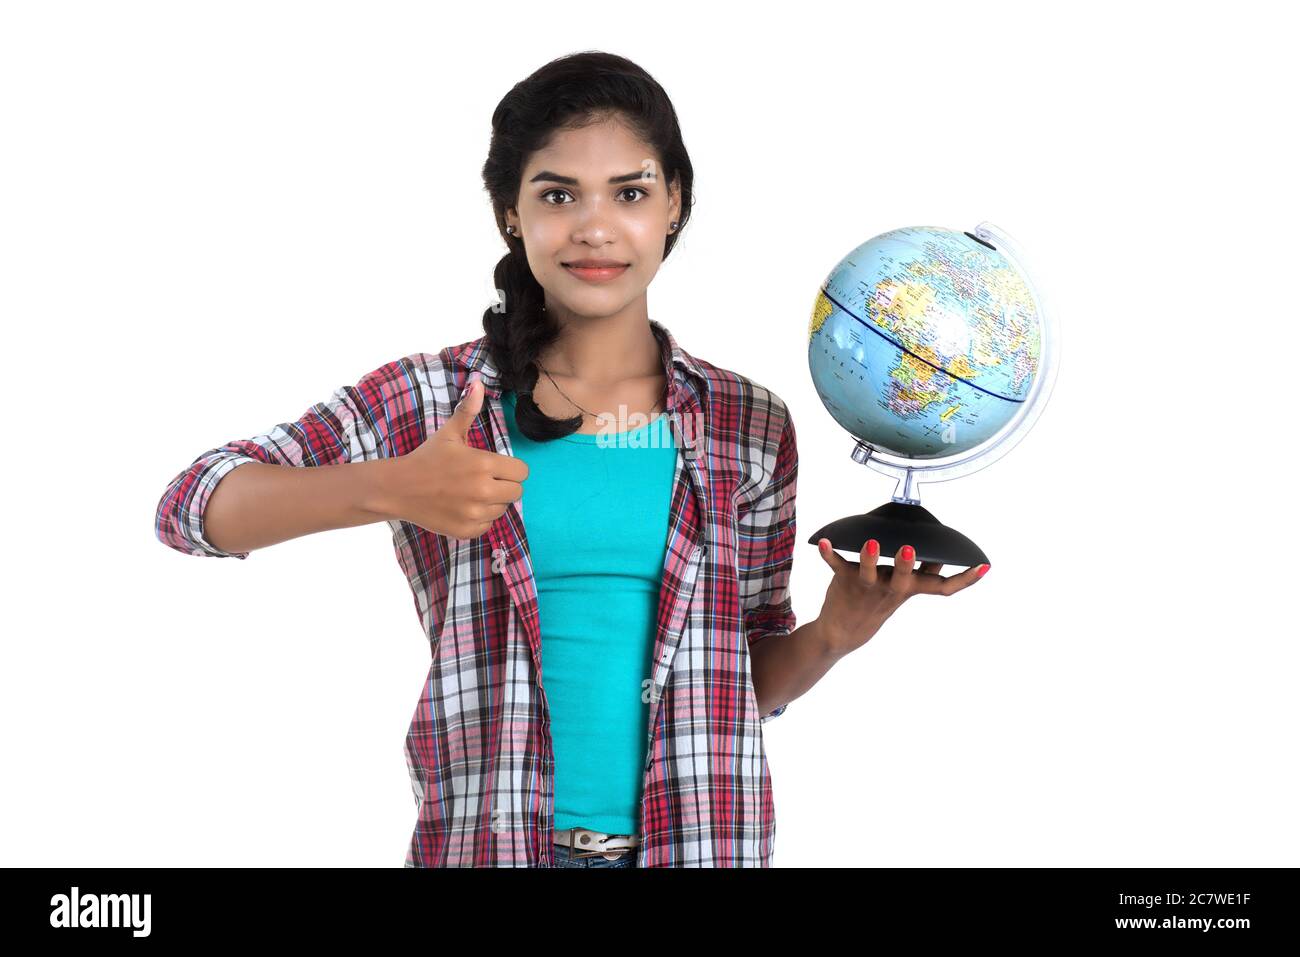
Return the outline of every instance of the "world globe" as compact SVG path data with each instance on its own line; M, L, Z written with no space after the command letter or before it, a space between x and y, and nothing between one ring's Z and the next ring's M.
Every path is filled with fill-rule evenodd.
M898 481L893 501L868 513L848 517L821 528L808 542L828 537L833 547L858 551L869 536L877 538L885 554L912 543L918 561L971 564L988 560L983 551L965 536L943 525L920 505L918 484L957 478L992 463L1022 437L1040 413L1055 378L1060 338L1014 242L987 222L969 232L929 226L898 228L865 241L839 260L816 294L808 329L808 366L819 398L837 423L857 439L852 458Z
M809 327L809 366L821 402L844 429L878 449L920 460L952 455L981 445L1012 419L1026 400L1039 368L1042 332L1034 295L1017 269L996 249L967 233L933 227L898 228L862 243L834 267L816 298Z

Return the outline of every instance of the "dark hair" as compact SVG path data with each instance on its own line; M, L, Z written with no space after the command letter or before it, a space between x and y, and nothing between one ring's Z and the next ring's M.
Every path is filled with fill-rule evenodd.
M482 174L507 251L493 272L501 298L484 312L483 323L488 347L501 377L501 388L516 393L516 423L523 434L537 442L570 435L582 427L582 414L559 420L545 414L531 396L541 371L534 359L560 335L559 323L543 309L545 293L529 267L522 239L506 232L505 210L517 206L524 169L531 154L540 149L560 130L581 128L606 119L618 119L656 151L661 182L669 185L677 178L682 193L678 228L666 236L664 256L668 255L689 218L693 200L693 169L683 141L675 111L664 89L647 72L626 58L601 51L585 51L554 59L511 88L496 107L492 117L492 137Z

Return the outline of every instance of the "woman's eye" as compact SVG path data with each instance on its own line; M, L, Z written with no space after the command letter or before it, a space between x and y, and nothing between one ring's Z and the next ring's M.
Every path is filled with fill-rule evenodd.
M571 203L559 202L552 202L547 198L558 193L566 196L570 195L567 190L559 188L555 188L545 191L540 197L545 204L552 205L568 205ZM643 194L645 196L649 195L648 191L640 187L626 187L618 192L620 196L630 192ZM640 200L633 199L627 202L635 203Z

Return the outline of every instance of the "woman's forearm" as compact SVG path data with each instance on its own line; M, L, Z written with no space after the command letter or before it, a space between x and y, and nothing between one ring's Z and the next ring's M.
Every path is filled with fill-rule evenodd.
M818 620L814 619L783 635L770 635L749 647L751 674L760 714L766 714L800 696L820 680L840 657L831 652Z
M246 552L317 532L374 523L391 517L378 510L378 503L384 500L382 485L400 459L381 459L340 464L302 467L250 462L235 468L220 480L207 502L202 519L205 539L213 546L227 552Z

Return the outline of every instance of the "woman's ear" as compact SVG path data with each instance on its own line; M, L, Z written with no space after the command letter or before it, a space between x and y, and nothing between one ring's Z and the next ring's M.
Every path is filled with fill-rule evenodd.
M680 222L681 204L681 189L680 174L674 176L669 188L669 223Z

